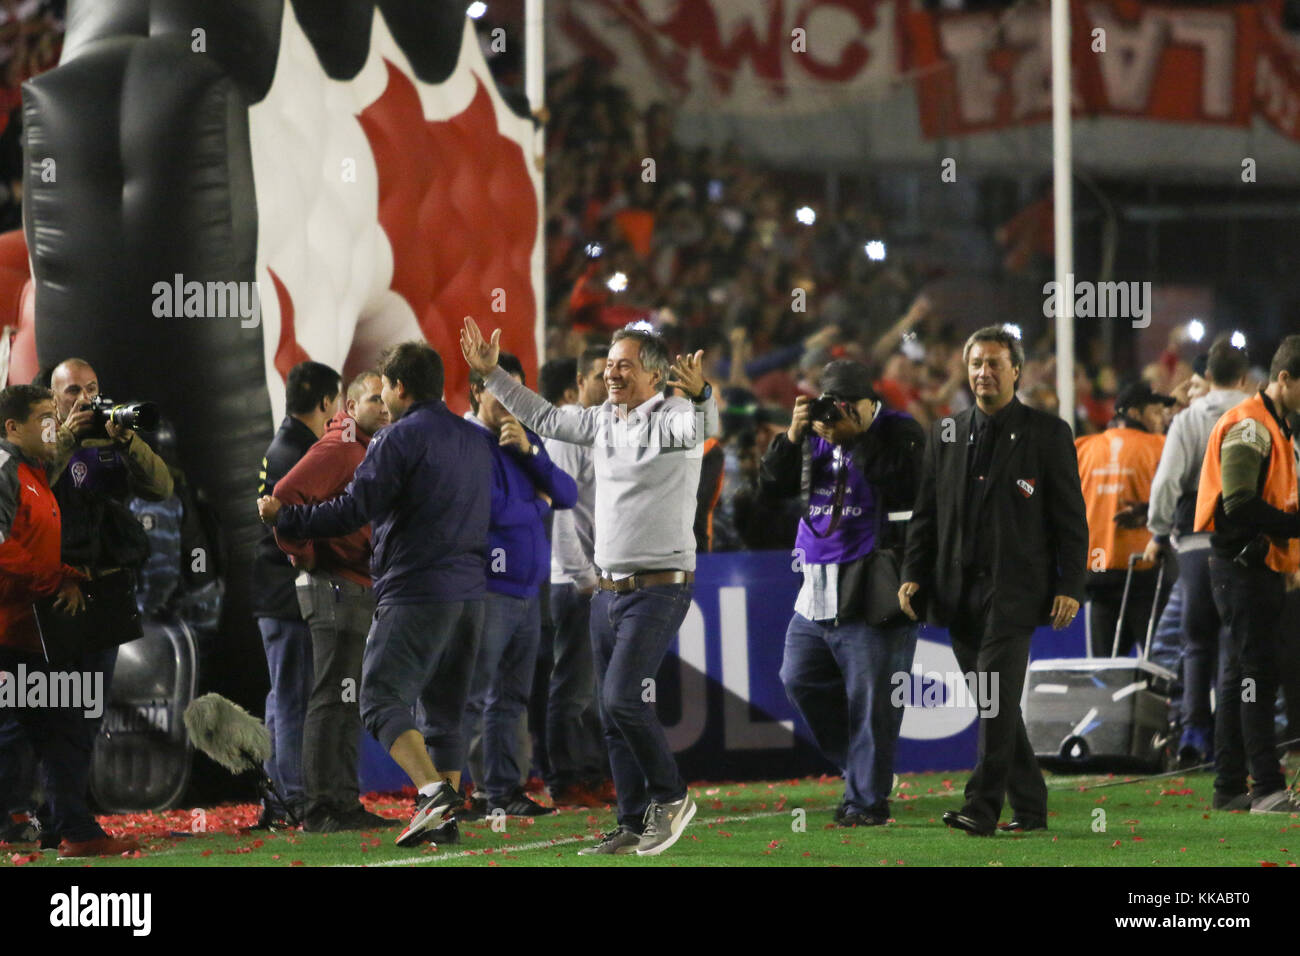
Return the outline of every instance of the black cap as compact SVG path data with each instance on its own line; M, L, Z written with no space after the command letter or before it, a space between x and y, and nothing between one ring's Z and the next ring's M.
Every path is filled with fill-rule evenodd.
M864 364L850 359L839 359L826 364L820 378L820 385L824 394L832 395L848 401L858 401L867 397L874 401L879 400L872 385L870 370Z
M1161 404L1169 407L1177 404L1177 400L1171 396L1163 395L1154 392L1146 381L1140 381L1127 386L1120 391L1115 402L1115 408L1117 412L1136 409L1152 404Z
M1194 373L1202 378L1206 377L1209 355L1207 351L1196 356L1193 361L1192 366Z

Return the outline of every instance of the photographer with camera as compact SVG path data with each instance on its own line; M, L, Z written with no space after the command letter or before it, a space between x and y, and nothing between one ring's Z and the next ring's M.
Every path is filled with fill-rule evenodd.
M54 490L63 511L63 561L86 570L92 582L88 586L97 601L135 609L135 573L150 555L147 536L129 509L127 502L134 495L149 501L163 501L174 493L174 483L168 466L134 430L156 428L159 419L157 406L146 402L116 405L101 394L96 372L84 359L68 358L52 369L51 384L59 423L54 468ZM140 630L118 621L124 635Z
M58 423L52 485L62 514L61 561L84 571L88 613L73 617L55 607L38 610L47 659L71 671L104 673L103 698L109 700L118 647L144 634L136 601L136 572L149 557L148 537L125 503L132 495L159 501L173 494L173 480L165 463L134 430L156 426L159 412L151 403L116 405L101 395L97 373L86 360L69 357L52 369L51 384ZM101 717L82 721L82 748L76 752L78 780L88 781L90 763ZM59 834L56 808L55 826L42 831L42 846L54 846L63 836L77 844L77 834ZM93 855L93 846L82 855Z
M823 395L815 400L798 397L788 432L774 438L760 465L760 478L764 491L779 497L806 496L806 514L799 525L795 544L804 578L787 632L780 675L789 698L810 728L822 753L841 768L846 790L834 821L841 827L882 825L888 823L894 756L904 711L891 703L894 674L911 672L918 626L903 615L896 601L899 559L919 477L925 442L924 429L907 414L886 408L873 389L868 367L851 359L829 362L821 376Z

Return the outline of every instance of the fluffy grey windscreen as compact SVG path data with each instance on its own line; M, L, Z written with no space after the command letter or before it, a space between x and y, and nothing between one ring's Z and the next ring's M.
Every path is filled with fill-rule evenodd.
M259 767L269 758L271 750L270 736L262 721L251 715L241 707L218 694L210 693L195 699L185 710L184 721L192 743L215 761L236 774Z

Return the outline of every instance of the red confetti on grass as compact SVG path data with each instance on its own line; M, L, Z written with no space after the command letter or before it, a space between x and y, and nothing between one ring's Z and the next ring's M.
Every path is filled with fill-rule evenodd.
M1120 840L1115 840L1112 844L1112 848L1116 848L1122 845Z
M40 859L40 853L34 853L25 854L17 853L13 853L10 858L13 865L20 866L33 862Z
M293 860L290 865L293 866L305 866L304 862L300 860Z
M1259 861L1261 867L1276 867L1279 865L1277 862L1269 861Z

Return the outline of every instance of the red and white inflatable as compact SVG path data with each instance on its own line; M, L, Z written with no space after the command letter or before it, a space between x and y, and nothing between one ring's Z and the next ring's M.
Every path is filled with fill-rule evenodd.
M463 3L423 0L70 0L62 62L24 85L24 229L31 279L22 268L24 236L0 236L0 322L18 327L8 380L28 382L38 369L75 354L92 361L113 398L156 400L177 426L182 463L221 511L228 538L225 637L251 654L258 641L247 611L247 578L257 532L254 498L258 463L283 409L283 380L292 364L310 357L350 375L373 362L383 346L421 336L442 353L447 369L446 398L457 411L467 407L467 376L455 339L462 317L470 313L504 329L503 341L535 376L541 294L540 166L531 119L509 106L487 68Z

